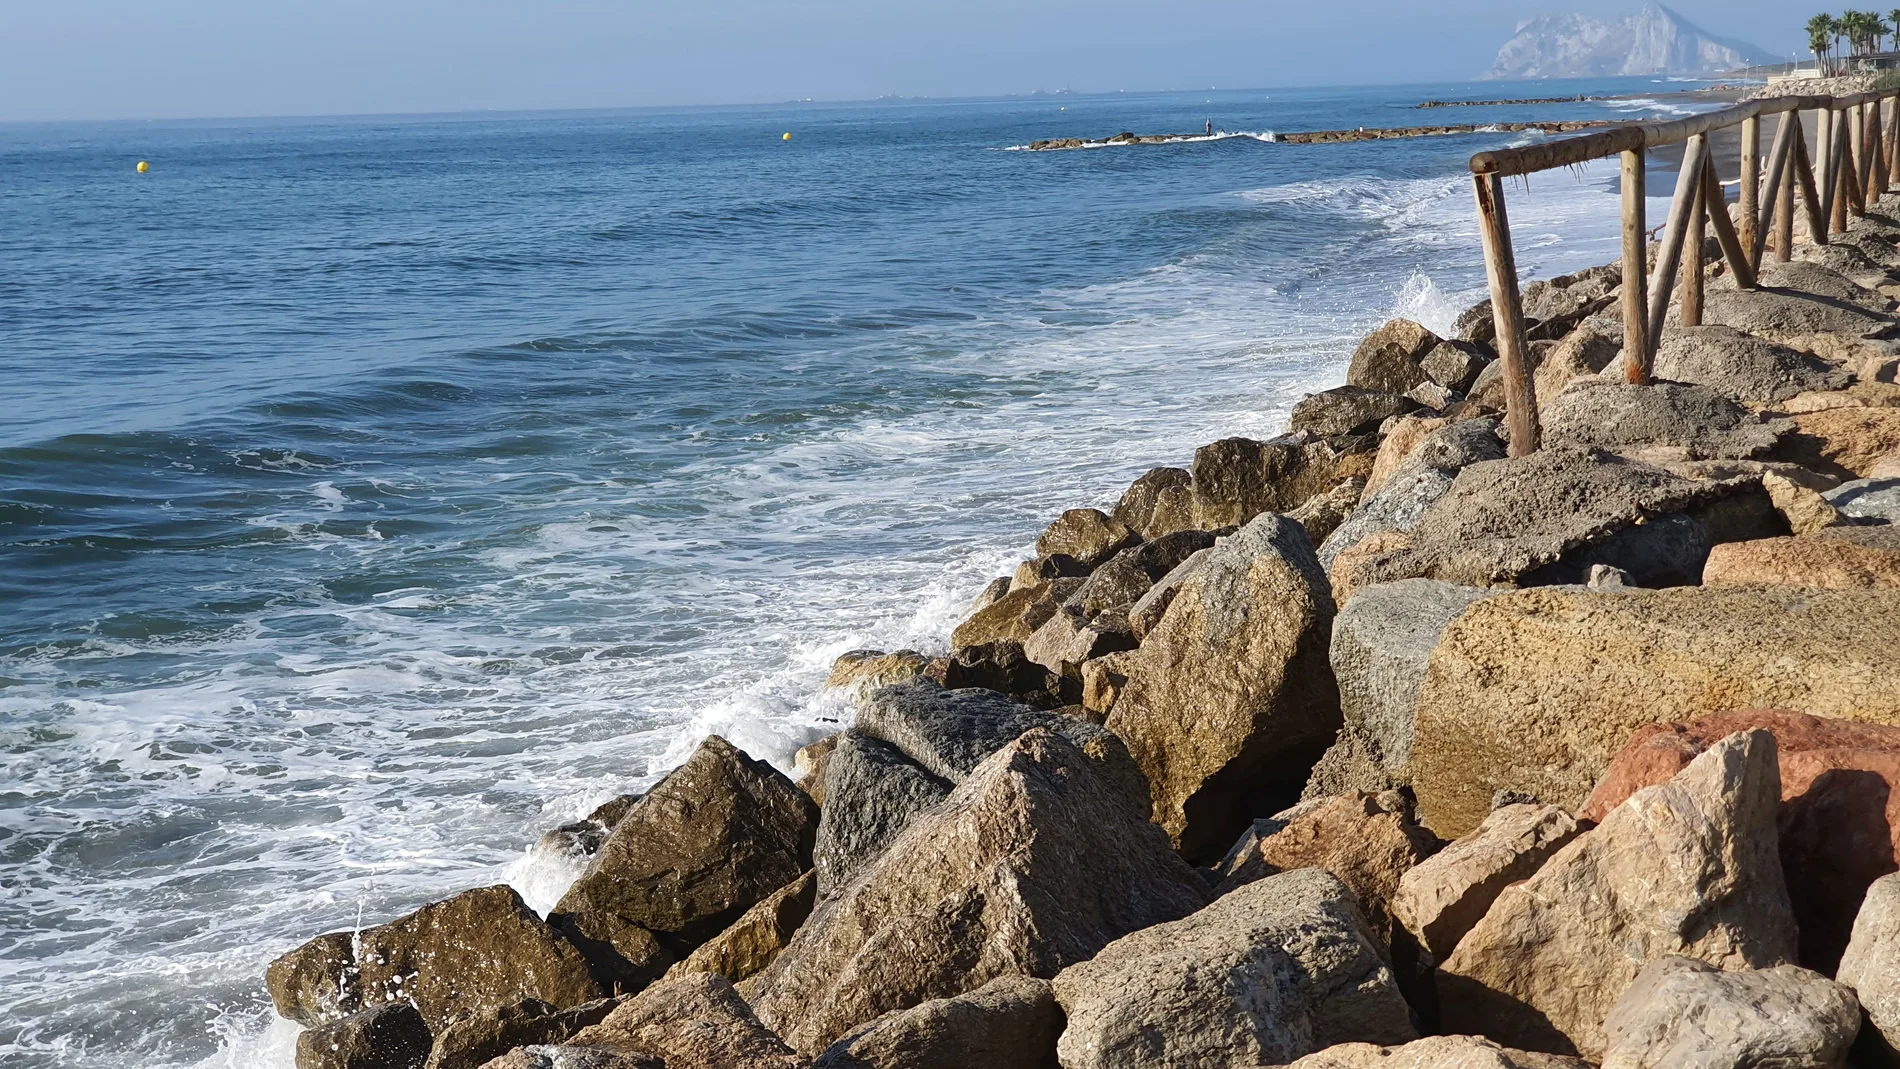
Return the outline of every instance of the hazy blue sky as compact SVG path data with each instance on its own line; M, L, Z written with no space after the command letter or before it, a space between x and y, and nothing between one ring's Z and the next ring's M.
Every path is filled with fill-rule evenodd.
M0 0L0 119L203 117L593 107L866 98L888 93L937 96L1004 94L1065 87L1081 91L1427 81L1468 78L1482 71L1521 19L1556 10L1620 16L1641 1L1191 0L1137 3L1126 0L819 0L80 0ZM1683 0L1670 6L1705 29L1785 54L1800 44L1799 24L1812 12L1787 0Z

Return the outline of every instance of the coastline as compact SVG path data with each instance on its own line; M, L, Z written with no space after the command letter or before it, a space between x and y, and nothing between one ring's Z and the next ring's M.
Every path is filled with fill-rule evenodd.
M373 1016L460 1052L550 1045L725 1064L848 1065L883 1042L987 1043L996 1029L1090 1065L1069 1037L1114 1035L1118 1016L1184 1030L1134 991L1175 966L1143 930L1202 940L1199 961L1247 973L1222 955L1217 933L1249 916L1325 918L1362 948L1382 1009L1352 1038L1398 1046L1425 1030L1481 1032L1554 1055L1604 1053L1584 1017L1537 1035L1489 1004L1438 1003L1432 981L1509 989L1469 948L1456 954L1402 896L1403 877L1461 849L1498 848L1496 822L1567 828L1510 855L1520 869L1576 872L1605 850L1643 850L1637 819L1617 816L1636 785L1675 791L1705 819L1759 845L1759 813L1781 797L1770 776L1732 771L1722 793L1705 787L1717 759L1755 770L1827 723L1862 725L1866 750L1892 746L1900 695L1878 666L1891 648L1900 564L1900 391L1878 332L1896 329L1900 203L1890 199L1857 224L1861 259L1811 247L1772 274L1767 304L1711 275L1710 324L1665 355L1656 387L1619 383L1614 269L1587 270L1526 289L1549 444L1541 454L1506 459L1496 426L1501 390L1481 304L1447 338L1399 320L1365 338L1343 385L1302 400L1282 437L1211 442L1185 467L1150 470L1109 510L1066 511L1038 539L1036 556L991 584L950 638L951 657L867 650L840 658L830 682L857 707L852 729L799 752L797 784L713 739L650 793L550 834L539 850L590 860L545 920L508 894L462 895L406 919L305 945L271 967L276 1005L323 1036L361 1034ZM1751 965L1794 959L1791 932L1841 928L1841 902L1815 898L1824 868L1794 870L1759 852L1727 863L1738 887L1786 880L1797 905L1735 920L1729 937L1761 942ZM429 935L493 960L500 944L456 939L497 915L521 933L509 951L545 957L547 976L503 975L496 994L441 994L474 965L440 966ZM1050 893L960 934L892 903L934 903L993 888L992 871ZM1700 741L1668 775L1622 761L1655 724ZM1550 957L1550 973L1620 1013L1616 980ZM1516 904L1496 887L1460 938L1484 941ZM1075 880L1102 880L1138 906L1103 914ZM974 953L983 964L944 978L930 963ZM1521 735L1526 693L1538 728L1560 745ZM1294 877L1313 864L1339 874L1333 883ZM924 1006L965 1024L926 1026ZM499 1050L496 1066L540 1064ZM1834 970L1804 943L1800 962ZM992 817L1012 832L984 838Z

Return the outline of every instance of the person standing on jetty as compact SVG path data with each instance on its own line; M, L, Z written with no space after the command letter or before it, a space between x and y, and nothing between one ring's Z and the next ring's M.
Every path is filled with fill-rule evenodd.
M1211 118L1206 121L1206 134L1210 136L1213 134L1213 126L1212 126Z

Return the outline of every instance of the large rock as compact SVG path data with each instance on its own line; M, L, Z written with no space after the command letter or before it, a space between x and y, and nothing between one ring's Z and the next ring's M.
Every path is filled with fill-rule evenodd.
M1653 373L1658 379L1703 385L1736 402L1773 402L1786 400L1803 392L1841 390L1851 383L1853 376L1808 353L1744 333L1727 326L1680 327L1665 333L1654 359Z
M1105 609L1090 617L1065 608L1050 619L1023 646L1024 656L1056 676L1079 680L1081 663L1113 653L1133 649L1139 644L1124 611Z
M1065 608L1079 613L1084 620L1091 620L1104 611L1121 609L1125 611L1143 596L1153 585L1198 551L1212 546L1216 538L1213 532L1192 530L1170 533L1122 551L1094 572L1065 603Z
M1576 1058L1505 1048L1481 1037L1467 1036L1430 1036L1401 1046L1385 1047L1364 1043L1341 1044L1292 1062L1290 1069L1590 1069L1589 1063Z
M1890 525L1900 525L1900 478L1871 478L1845 482L1822 495L1827 504L1843 515L1863 523Z
M1044 623L1059 611L1061 605L1081 587L1084 581L1080 578L1058 578L1014 589L998 600L978 610L954 629L951 638L953 648L976 646L1003 640L1024 642Z
M929 660L916 651L904 650L888 653L878 650L857 650L848 652L837 658L824 686L830 688L842 688L862 691L909 681L923 675Z
M1890 874L1875 881L1867 890L1852 927L1852 935L1835 976L1837 980L1854 991L1870 1025L1869 1043L1889 1063L1900 1059L1900 874Z
M1779 452L1786 459L1849 479L1866 478L1880 461L1900 451L1900 408L1870 407L1841 407L1801 413L1794 416L1797 429Z
M1768 1066L1790 1069L1841 1069L1860 1026L1859 1006L1851 990L1807 969L1786 965L1757 971L1724 971L1702 961L1667 956L1645 966L1605 1019L1603 1069L1705 1069Z
M1460 394L1468 390L1478 375L1495 357L1481 346L1463 340L1442 340L1419 360L1420 367L1432 381Z
M1892 317L1870 309L1769 282L1765 273L1766 286L1743 292L1719 281L1710 285L1705 295L1702 321L1705 326L1726 326L1748 334L1779 341L1795 342L1816 335L1841 335L1853 337L1879 332L1892 326ZM1667 330L1680 329L1679 309L1671 309ZM1812 265L1782 264L1780 270ZM1787 276L1782 282L1801 281Z
M1191 527L1190 472L1180 468L1162 467L1152 469L1137 479L1124 493L1111 513L1113 519L1146 539L1153 539L1165 534Z
M1357 559L1350 576L1342 577L1339 559L1334 559L1333 585L1356 589L1374 583L1423 576L1471 586L1580 582L1595 563L1621 568L1647 584L1693 583L1699 577L1713 535L1698 514L1743 493L1757 494L1762 511L1773 510L1757 478L1699 482L1590 447L1552 445L1526 456L1474 464L1460 471L1450 489L1434 502L1412 528L1403 547Z
M516 1049L485 1064L481 1069L668 1069L668 1063L662 1058L648 1054L613 1050L608 1048L535 1045Z
M760 1017L802 1052L815 1056L850 1030L883 1014L974 990L996 977L1015 974L1049 978L1067 966L1089 958L1120 935L1186 915L1206 902L1206 884L1169 847L1165 836L1148 822L1148 803L1138 781L1117 771L1119 743L1107 734L1090 740L1085 749L1046 729L1029 732L980 764L942 804L921 815L849 884L827 898L768 969L746 983Z
M1023 644L1005 638L979 645L957 647L950 657L934 662L925 678L913 682L928 692L933 683L949 691L986 690L1006 695L1014 702L1037 709L1053 709L1074 703L1073 689L1063 677L1028 657ZM1065 619L1067 610L1059 610L1051 619ZM860 694L859 705L864 704L868 696Z
M1310 395L1295 405L1288 425L1293 430L1305 430L1322 437L1369 433L1376 430L1385 420L1418 408L1418 403L1402 395L1354 386L1343 386Z
M1709 387L1668 382L1641 385L1594 380L1576 383L1544 405L1542 421L1545 443L1570 443L1625 452L1661 447L1680 451L1688 459L1736 458L1745 459L1764 457L1795 427L1788 419L1774 420L1751 413Z
M1230 873L1216 893L1227 893L1237 887L1277 873L1305 868L1322 868L1339 878L1353 894L1380 946L1390 945L1393 933L1391 905L1404 875L1440 848L1437 838L1414 822L1408 799L1399 790L1379 793L1360 792L1299 806L1279 829L1251 843L1237 856L1230 855L1222 864Z
M1054 1069L1056 1043L1065 1023L1048 981L1022 976L1002 976L967 994L925 1002L909 1009L888 1014L846 1035L817 1058L812 1069L964 1069L975 1065L990 1069Z
M822 811L813 852L818 888L825 894L845 884L861 865L875 856L920 813L944 799L952 788L950 782L925 770L893 746L855 729L843 733L827 767L826 804Z
M1348 478L1364 476L1374 459L1377 443L1375 435L1313 441L1303 432L1264 442L1240 438L1224 439L1199 448L1195 454L1187 500L1191 511L1185 519L1166 525L1170 531L1191 528L1217 530L1242 525L1264 512L1287 513Z
M1328 571L1336 601L1342 602L1350 596L1352 584L1341 582L1342 574L1354 571L1354 561L1373 553L1410 545L1410 534L1423 516L1449 492L1455 480L1455 472L1429 464L1409 465L1393 475L1378 492L1363 500L1359 508L1324 540L1317 553L1320 564Z
M399 1000L415 1005L432 1031L465 1013L535 999L560 1007L580 1005L606 994L580 951L532 910L511 887L503 885L468 891L422 908L395 921L358 932L352 940L345 932L317 938L273 962L266 981L280 1015L312 1026L335 1019L358 1006L373 1008Z
M1900 768L1900 728L1765 710L1747 710L1713 715L1683 724L1657 724L1640 729L1610 764L1580 812L1582 819L1599 820L1639 789L1668 780L1706 749L1734 731L1760 729L1772 732L1777 739L1782 800L1777 820L1782 863L1800 931L1801 964L1831 973L1848 941L1851 924L1866 889L1875 879L1895 870L1900 848Z
M308 1029L298 1035L295 1059L296 1069L422 1069L431 1049L430 1030L417 1009L405 1002L392 1002Z
M1036 545L1037 553L1042 556L1061 554L1075 558L1086 570L1093 570L1118 552L1140 542L1142 537L1120 522L1096 509L1085 508L1066 511L1039 536Z
M1551 349L1537 365L1533 379L1535 396L1541 408L1550 408L1573 381L1592 378L1609 366L1621 351L1621 333L1589 324L1573 330Z
M979 689L948 690L924 681L877 690L861 702L854 725L857 732L889 744L930 774L953 784L960 782L986 758L1033 728L1046 727L1085 746L1105 734L1101 728L1066 715L1038 710L991 691Z
M1893 649L1900 648L1900 593L1889 591L1825 591L1730 587L1599 593L1569 590L1535 590L1503 594L1475 604L1450 624L1433 653L1418 704L1411 772L1423 822L1441 837L1457 838L1479 824L1497 790L1515 790L1571 810L1581 805L1606 767L1635 731L1646 724L1684 720L1736 708L1792 708L1819 715L1881 723L1900 723L1900 694L1887 677Z
M1430 655L1448 624L1471 605L1492 593L1421 578L1363 588L1344 604L1334 622L1329 651L1330 663L1338 685L1343 723L1339 745L1364 754L1383 775L1403 784L1411 755L1417 699L1424 682Z
M1444 961L1508 886L1529 878L1558 850L1575 838L1580 829L1576 820L1559 807L1532 803L1504 804L1487 816L1477 829L1403 873L1390 906L1395 917L1437 961Z
M1506 889L1438 971L1446 1030L1481 1033L1508 1045L1601 1059L1604 1043L1598 1027L1645 963L1670 955L1689 957L1727 969L1767 968L1793 961L1796 933L1776 849L1775 815L1780 792L1773 735L1760 731L1734 735L1706 751L1668 784L1647 788L1610 813L1599 827L1566 845L1529 879Z
M1150 782L1154 817L1189 857L1203 856L1230 843L1252 815L1278 809L1261 798L1276 789L1292 795L1339 727L1338 699L1325 653L1334 610L1325 580L1303 527L1283 517L1265 514L1215 547L1181 586L1160 622L1119 665L1126 678L1106 725L1124 741Z
M1348 889L1335 877L1318 869L1303 869L1250 883L1183 920L1151 927L1116 940L1089 961L1065 969L1055 980L1055 995L1069 1018L1057 1048L1063 1069L1141 1069L1145 1067L1277 1065L1343 1042L1402 1043L1416 1038L1409 1011Z
M1139 643L1158 625L1183 585L1205 562L1212 546L1188 556L1182 563L1154 583L1127 611L1131 632Z
M1709 586L1751 584L1836 589L1873 588L1900 588L1900 527L1852 528L1830 528L1812 535L1731 543L1715 547L1704 567L1703 584ZM1886 537L1877 539L1831 536L1831 531L1877 533Z
M598 1023L616 1007L613 999L602 999L565 1010L537 1001L487 1008L449 1023L433 1040L424 1069L475 1069L522 1046L558 1044L583 1029Z
M1429 330L1410 320L1398 319L1387 323L1361 341L1351 361L1346 380L1349 385L1403 395L1429 378L1420 364L1442 341Z
M700 972L716 974L735 984L762 971L787 944L814 908L819 889L817 870L808 872L754 906L721 933L699 947L686 959L673 966L668 975Z
M568 1047L584 1050L591 1047L660 1058L665 1066L698 1069L806 1069L808 1064L765 1027L724 978L712 974L696 973L660 981L636 997L620 1005L602 1021L573 1035ZM564 1069L564 1063L555 1061L556 1069Z
M628 964L644 968L643 962L625 952L635 928L652 934L673 956L682 956L720 931L752 907L808 870L820 810L808 796L768 763L751 758L719 736L710 736L685 762L649 791L618 825L597 858L555 907L572 929L613 944Z
M1314 544L1318 545L1351 516L1364 492L1364 479L1353 478L1343 482L1327 493L1316 495L1296 509L1284 515L1301 524Z

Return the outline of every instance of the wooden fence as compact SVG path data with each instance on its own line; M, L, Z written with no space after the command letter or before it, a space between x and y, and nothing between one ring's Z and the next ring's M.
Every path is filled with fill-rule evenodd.
M1737 286L1752 289L1771 232L1777 261L1791 259L1796 198L1805 208L1811 240L1824 245L1900 178L1900 103L1900 89L1852 95L1767 98L1673 121L1630 125L1526 147L1483 152L1471 158L1504 389L1511 455L1522 455L1538 448L1540 430L1520 292L1505 203L1505 180L1621 154L1623 344L1630 382L1647 383L1679 272L1681 323L1701 325L1705 234L1712 227ZM1645 180L1648 149L1685 143L1680 173L1653 273L1649 268ZM1708 142L1712 132L1740 126L1739 225L1733 220ZM1802 113L1816 112L1819 153L1811 153L1803 130ZM1760 149L1763 119L1776 123L1764 176Z

